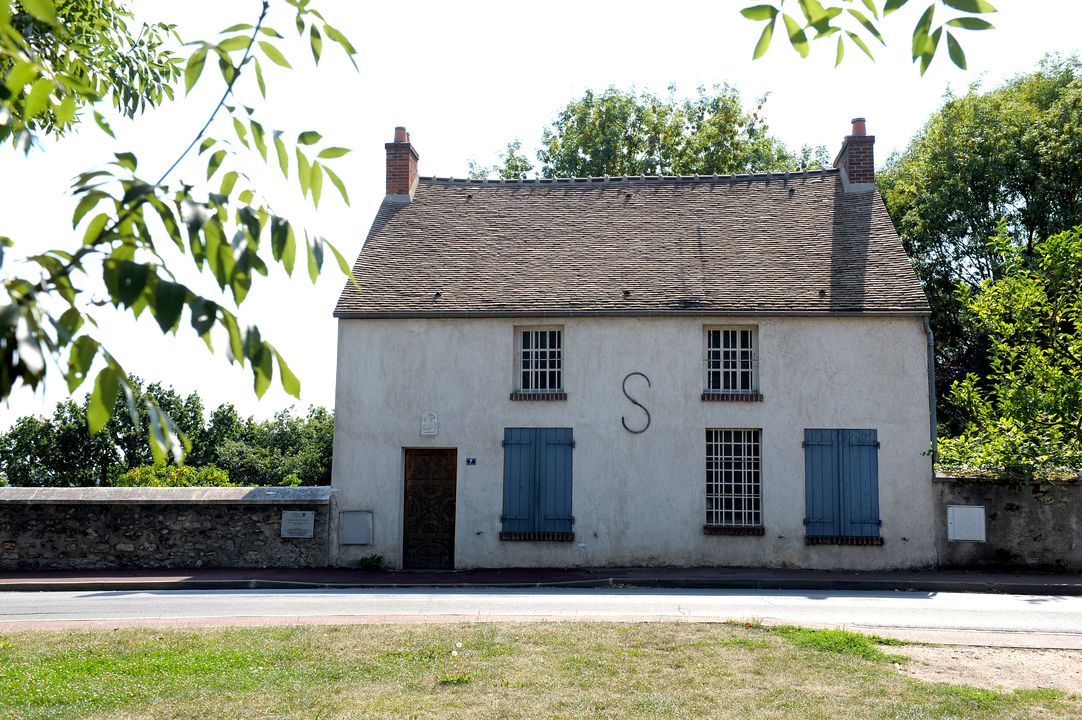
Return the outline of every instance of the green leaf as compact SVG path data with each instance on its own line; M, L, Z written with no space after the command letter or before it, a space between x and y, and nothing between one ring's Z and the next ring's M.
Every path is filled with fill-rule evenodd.
M199 336L204 336L208 334L212 328L215 322L217 314L217 304L203 297L195 297L190 304L191 325Z
M175 283L159 279L154 289L154 298L153 313L163 333L176 329L188 292L185 286Z
M226 155L225 150L219 150L212 154L207 167L207 179L209 180L219 168Z
M74 95L70 92L63 96L59 105L56 110L57 119L62 123L69 123L73 121L75 116L76 106Z
M295 151L298 165L297 171L298 179L302 191L302 195L306 198L310 189L311 175L311 167L309 162L298 146Z
M78 309L71 307L64 312L56 323L58 330L58 341L62 344L68 344L82 326L84 322L82 313Z
M755 21L774 20L779 12L777 8L769 5L759 5L745 8L740 11L745 18Z
M276 131L273 137L281 171L284 177L288 179L289 171L289 167L288 154L284 143L281 139L281 131Z
M110 257L103 265L103 274L112 299L114 304L120 303L130 308L142 294L150 274L148 265L128 260L118 260Z
M94 119L99 128L109 136L115 139L115 135L111 127L102 114L98 111L94 111Z
M310 185L313 203L314 207L318 207L319 201L321 197L323 175L320 163L313 161L310 176Z
M355 70L358 68L355 58L356 50L345 36L335 28L328 24L324 23L323 29L325 34L332 40L340 45L346 53Z
M91 190L84 195L80 200L73 214L72 223L72 228L75 229L84 216L104 199L109 197L107 194L99 190Z
M260 32L268 36L279 39L283 39L283 36L279 32L272 28L267 26L263 26L260 28Z
M951 33L947 31L947 43L949 56L953 63L959 68L963 70L967 70L966 57L961 46Z
M909 0L887 0L884 6L883 13L884 16L888 15L904 6Z
M996 8L984 0L942 0L943 4L954 9L964 12L976 14L997 12Z
M227 52L233 52L239 50L247 49L249 42L249 36L237 35L232 37L228 38L217 45L220 50Z
M807 57L810 49L808 40L803 30L797 21L788 14L783 14L783 19L786 26L791 45L803 58Z
M96 433L104 427L111 417L116 404L122 378L121 374L111 362L97 374L93 390L90 394L87 411L88 426L91 433Z
M311 145L317 143L322 137L318 132L312 131L305 131L298 135L297 143L301 145Z
M253 141L257 149L264 161L267 159L267 149L265 141L265 133L261 124L253 120L251 122L251 126L253 137Z
M338 190L345 204L349 207L350 203L346 187L345 185L338 175L328 167L322 166L323 171L329 178L334 185Z
M854 9L849 9L848 12L874 37L885 47L886 43L880 32L872 22L862 13Z
M300 398L300 392L301 388L300 381L288 366L279 352L275 349L274 354L277 360L283 389L290 395L298 399Z
M262 97L266 99L266 87L260 63L259 64L258 58L253 57L255 71L257 83Z
M310 31L310 40L311 48L315 63L318 64L321 55L323 42L322 37L316 26L313 24Z
M762 57L768 50L771 41L776 20L771 20L764 28L753 52L753 60Z
M223 30L222 30L220 34L224 34L246 30L254 29L252 25L245 23L239 23L231 26Z
M267 343L262 343L258 352L254 352L251 358L254 374L254 387L257 397L261 399L273 381L273 368L274 352L272 347ZM250 333L256 329L250 328Z
M238 173L234 171L228 171L223 177L219 192L225 196L229 196L232 192L238 179Z
M241 142L244 147L248 148L249 146L247 139L248 130L244 123L237 117L232 118L235 131L239 141Z
M105 213L100 213L90 222L84 235L83 245L91 245L104 239L102 235L107 223L110 219L109 215Z
M879 14L876 6L874 0L861 0L870 13L877 19L879 18Z
M920 72L923 76L934 57L939 40L943 31L941 26L930 36L925 53L921 55Z
M934 14L935 4L928 7L922 15L915 27L912 38L912 53L913 61L923 56L929 41L929 34Z
M281 52L270 41L258 41L259 46L267 57L269 59L277 65L287 68L291 68L291 66Z
M341 157L352 151L350 149L339 147L329 147L322 150L317 156L319 159L329 159Z
M99 348L99 343L88 336L84 335L76 339L69 354L67 371L65 375L69 392L74 392L85 380Z
M836 67L840 66L843 60L844 54L844 46L843 37L839 35L837 42Z
M26 11L32 15L37 19L51 25L57 25L56 7L52 0L20 0L20 3Z
M317 280L322 266L323 258L323 243L321 238L315 237L310 241L306 238L308 261L308 268L310 279L314 285Z
M187 95L190 92L197 82L203 70L205 63L208 50L204 47L195 51L189 58L184 71L185 85L185 91Z
M128 170L134 173L137 168L138 159L132 152L123 152L114 154L117 159L115 164Z
M963 17L950 20L946 23L948 26L957 27L969 30L982 30L993 29L995 26L991 23L980 18Z
M28 118L32 118L37 116L46 108L48 99L55 88L55 82L46 78L41 78L34 82L24 104L24 115Z
M870 50L864 42L862 38L850 31L846 31L847 34L852 42L860 48L870 59L874 60L874 57Z
M326 247L330 249L335 258L340 269L349 279L352 285L359 291L362 289L355 278L345 257L338 251L336 247L329 242L325 242Z

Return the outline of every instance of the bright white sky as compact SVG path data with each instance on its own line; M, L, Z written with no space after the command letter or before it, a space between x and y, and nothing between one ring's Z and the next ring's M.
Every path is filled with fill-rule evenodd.
M1047 52L1082 53L1082 4L1076 0L999 0L995 31L961 32L971 71L962 72L949 63L944 46L924 79L908 59L909 34L926 1L915 2L886 21L888 44L874 64L851 47L841 68L833 69L833 45L815 46L811 58L802 62L779 33L767 57L753 63L750 58L761 25L742 19L737 1L658 2L557 0L535 3L477 0L467 3L421 1L365 3L323 0L316 5L359 48L359 74L329 42L317 71L305 43L288 52L296 72L268 72L269 99L261 104L253 83L241 89L241 102L257 106L262 124L292 133L315 128L334 144L355 149L334 166L349 188L353 206L344 206L328 182L318 213L293 200L285 185L258 162L247 166L257 186L266 190L281 213L305 220L353 261L384 193L384 148L397 124L406 126L420 155L420 174L465 177L469 158L489 165L509 140L520 138L532 159L542 130L571 98L612 85L664 92L674 82L683 96L699 86L727 82L739 88L747 105L769 92L764 111L772 132L792 147L826 145L833 154L856 116L865 116L876 139L877 165L904 146L939 106L948 88L960 94L974 81L990 87L1034 67ZM212 356L183 321L178 336L163 336L151 318L104 317L99 335L130 372L171 385L183 395L197 389L209 409L230 401L244 414L267 417L285 406L334 405L336 323L330 315L344 281L331 260L317 285L310 285L302 267L291 282L280 271L256 286L241 310L242 320L256 324L283 353L304 384L299 403L275 387L257 402L248 370L229 365L221 351ZM79 244L69 222L74 203L67 189L74 174L110 160L116 150L136 151L143 177L155 179L175 158L205 120L221 90L211 61L193 95L131 122L115 120L116 144L92 127L25 157L0 147L0 233L16 239L15 256ZM139 0L139 14L174 21L185 38L203 38L236 22L255 22L260 1ZM27 413L48 415L67 389L58 372L34 393L21 388L0 411L0 430ZM270 24L294 39L293 19L279 1ZM198 182L204 163L183 164L174 177ZM10 255L3 271L20 267ZM220 125L218 137L232 134Z

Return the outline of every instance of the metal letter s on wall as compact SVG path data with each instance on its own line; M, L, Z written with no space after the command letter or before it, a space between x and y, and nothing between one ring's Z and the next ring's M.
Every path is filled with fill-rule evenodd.
M653 387L650 380L643 372L632 372L625 376L622 383L622 389L625 396L632 403L642 409L646 416L646 423L641 429L635 430L631 429L627 424L625 418L621 416L621 422L625 430L634 434L640 434L644 432L649 428L651 421L651 415L644 405L639 402L628 393L626 387L627 380L633 376L641 376L646 380L648 387Z

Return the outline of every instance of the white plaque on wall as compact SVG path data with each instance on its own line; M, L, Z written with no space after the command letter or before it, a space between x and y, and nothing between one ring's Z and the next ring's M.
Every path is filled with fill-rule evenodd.
M437 414L433 412L427 412L422 415L421 422L421 436L433 436L437 435L438 429L438 423Z
M314 529L315 511L292 511L282 510L281 529L281 537L286 538L294 538L309 539L314 537Z

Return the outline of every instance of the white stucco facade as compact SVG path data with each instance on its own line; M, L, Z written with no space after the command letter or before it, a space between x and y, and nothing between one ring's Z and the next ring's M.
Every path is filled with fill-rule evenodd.
M331 546L339 564L351 565L364 555L380 554L392 568L402 563L405 448L453 448L457 450L454 567L674 565L870 569L930 566L935 563L926 337L919 317L832 317L440 319L339 320L333 483L339 511L364 510L373 512L373 544ZM805 428L867 428L878 432L878 479L882 546L804 545L805 457L802 442ZM574 542L501 541L504 427L574 428L573 510ZM706 428L761 428L762 536L706 536L705 433ZM704 402L703 327L720 325L757 327L759 402ZM516 327L532 325L563 327L563 401L512 401ZM627 390L650 411L651 423L645 433L629 434L620 418L637 430L646 416L623 395L620 383L631 372L645 373L653 384L631 380ZM437 414L438 435L421 435L421 418L426 413Z

